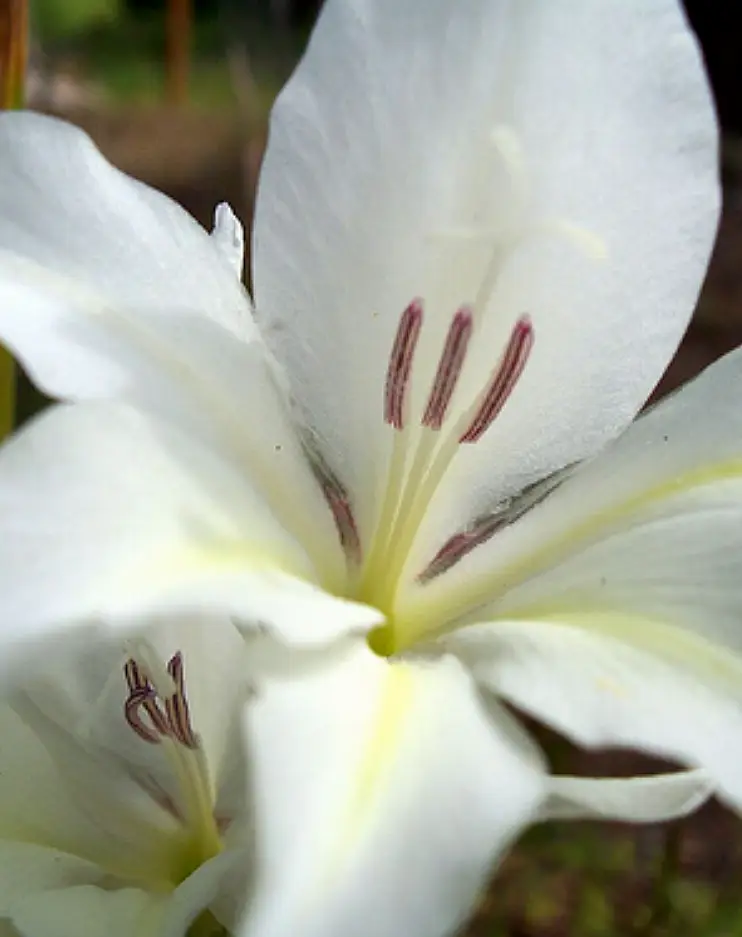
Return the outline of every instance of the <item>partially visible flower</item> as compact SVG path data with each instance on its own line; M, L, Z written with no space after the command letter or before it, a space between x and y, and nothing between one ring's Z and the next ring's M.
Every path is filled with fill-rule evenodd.
M83 651L57 654L0 708L0 917L24 937L183 937L217 937L233 929L244 905L250 880L252 831L242 727L243 707L248 694L245 643L228 621L181 621L142 630L130 643L99 640Z
M113 629L141 613L233 614L263 662L258 703L246 713L248 738L254 738L258 886L243 928L250 937L435 936L457 926L496 856L522 825L538 815L548 790L539 754L495 698L504 695L585 744L637 745L707 769L726 800L741 806L742 425L740 357L732 355L673 400L629 427L681 338L697 298L718 219L717 129L699 52L676 1L327 0L305 58L276 105L258 196L253 248L254 313L239 281L241 235L228 211L221 208L212 240L168 200L111 169L79 131L36 115L9 115L0 120L0 332L45 391L68 400L18 436L0 458L0 615L17 626L3 637L0 677L65 624L103 616ZM642 795L616 804L616 785L561 789L565 808L643 817L650 786L657 814L676 807L681 777L637 783Z

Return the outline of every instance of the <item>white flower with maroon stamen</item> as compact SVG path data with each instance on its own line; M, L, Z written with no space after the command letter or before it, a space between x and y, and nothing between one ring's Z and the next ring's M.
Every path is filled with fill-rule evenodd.
M493 700L503 695L586 744L633 745L708 768L728 801L742 804L739 741L742 504L739 358L731 355L681 394L630 426L682 337L706 268L718 217L717 130L700 56L677 1L327 0L307 53L274 109L257 202L252 251L253 310L239 282L241 236L227 209L220 209L212 240L168 200L111 169L80 132L45 117L13 114L0 117L0 334L44 390L67 401L20 434L0 458L0 565L3 620L16 622L13 649L1 656L7 680L61 624L105 616L112 626L144 612L209 610L235 616L269 675L246 722L254 746L259 878L247 935L437 935L461 920L494 857L538 811L545 783L538 755ZM610 786L591 790L588 803L631 815L643 802L615 806Z
M250 880L252 833L242 719L249 693L246 644L228 621L180 620L145 628L132 641L99 640L74 653L62 644L42 672L28 677L0 709L0 917L22 937L85 934L93 936L212 937L233 933L243 912Z

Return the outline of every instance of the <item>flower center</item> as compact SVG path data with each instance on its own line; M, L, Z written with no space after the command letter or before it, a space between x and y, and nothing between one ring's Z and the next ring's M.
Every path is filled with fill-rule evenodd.
M470 303L460 306L451 320L425 405L418 414L410 414L414 363L424 319L423 301L415 298L402 313L388 362L383 399L383 419L394 431L391 455L380 495L380 505L368 545L362 542L349 494L312 444L307 451L334 517L336 528L349 564L349 596L379 608L387 617L387 624L373 632L368 641L375 652L388 656L412 645L431 625L395 620L395 598L413 545L429 507L460 446L477 443L497 419L513 393L529 360L534 342L534 328L528 315L522 314L514 324L487 382L468 407L452 406L474 332L482 322L501 275L512 254L527 241L543 237L564 239L593 261L606 257L606 246L597 234L565 219L540 217L533 207L527 167L516 130L500 124L489 134L492 150L509 181L510 195L493 226L468 220L431 233L434 238L461 240L489 249ZM540 480L452 534L414 578L421 586L442 574L545 497L565 477L562 471ZM480 218L480 204L472 217Z
M176 652L164 668L155 661L147 667L140 661L129 657L123 669L129 692L124 704L124 715L129 726L146 743L159 746L169 761L176 783L176 799L165 803L166 808L180 820L184 831L173 862L172 879L176 884L182 881L201 865L222 852L221 836L213 813L214 795L206 761L198 736L193 730L186 693L182 654Z

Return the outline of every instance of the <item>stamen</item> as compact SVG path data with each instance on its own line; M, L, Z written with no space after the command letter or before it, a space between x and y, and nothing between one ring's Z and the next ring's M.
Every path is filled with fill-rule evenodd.
M172 734L187 748L196 749L199 745L199 740L191 725L189 708L185 692L184 676L182 656L179 651L168 661L168 671L172 677L176 687L175 693L165 701L165 705Z
M429 564L417 578L418 583L425 584L447 571L478 546L486 542L499 530L507 524L506 520L495 515L474 522L472 527L451 537L435 555Z
M384 405L384 420L398 430L403 429L405 420L405 407L412 364L423 320L423 310L421 301L417 299L411 302L402 314L391 353L385 382Z
M424 584L447 571L477 547L486 542L502 529L513 524L537 505L541 503L569 477L577 463L572 463L525 487L521 492L502 503L492 512L478 518L466 529L450 538L435 555L428 565L417 578L418 583Z
M361 563L361 544L358 530L347 493L337 480L333 478L326 478L321 480L324 495L332 512L341 545L347 557L355 564Z
M160 708L157 694L134 659L129 659L124 666L124 672L130 693L124 705L124 714L129 725L143 740L153 744L158 744L161 737L168 734L168 724L167 715ZM145 711L151 723L151 728L144 723L140 715L141 708Z
M533 326L528 316L522 316L515 325L506 348L494 374L478 405L477 410L468 426L459 438L459 442L465 443L477 442L492 424L502 410L520 378L531 352L534 340Z
M188 703L186 698L182 655L178 652L168 661L167 670L175 685L174 693L163 699L154 688L147 675L133 658L125 661L124 674L130 693L124 703L124 714L128 724L145 742L158 745L163 738L170 738L191 749L198 748L199 740L191 725ZM143 709L152 725L144 723L141 714Z
M152 744L159 744L162 737L169 735L167 716L161 712L155 691L151 688L133 691L124 703L124 712L128 725L145 741ZM151 729L142 720L139 712L143 707L153 725Z
M362 558L361 540L348 493L326 461L318 446L308 433L302 440L302 447L332 513L341 546L348 560L355 565L359 564Z
M462 307L456 313L451 323L422 421L422 425L434 430L440 430L462 369L473 327L472 311L467 307Z

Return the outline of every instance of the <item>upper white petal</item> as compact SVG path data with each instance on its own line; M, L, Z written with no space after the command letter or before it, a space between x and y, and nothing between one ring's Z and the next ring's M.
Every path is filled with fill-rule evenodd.
M345 645L317 666L306 669L297 657L294 671L263 683L245 716L254 763L257 849L257 875L254 898L240 931L241 937L279 937L299 931L309 937L384 937L397 933L412 937L434 937L452 932L465 918L496 859L538 809L546 781L537 754L503 711L488 709L464 670L452 659L394 664L373 656L363 644Z
M461 455L446 493L455 502L450 513L459 521L514 485L591 451L633 417L672 354L693 309L715 232L719 201L714 113L698 49L676 0L548 3L453 0L401 4L396 0L327 0L305 57L276 104L258 192L253 245L256 316L265 335L288 370L295 392L313 421L331 464L342 473L353 493L362 526L370 524L387 455L382 413L385 368L399 316L414 296L424 298L427 317L415 366L414 391L418 406L425 400L445 329L459 304L474 301L499 232L515 250L499 276L458 393L457 406L469 403L480 390L516 317L528 312L536 329L535 350L512 400L484 440ZM553 232L519 241L522 225L543 223ZM452 521L444 502L441 523ZM528 208L518 208L521 186Z

